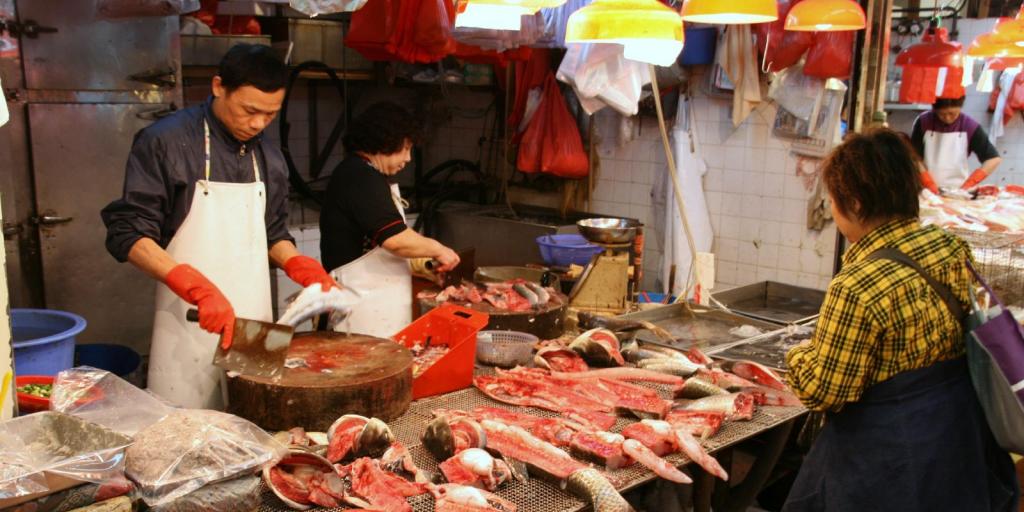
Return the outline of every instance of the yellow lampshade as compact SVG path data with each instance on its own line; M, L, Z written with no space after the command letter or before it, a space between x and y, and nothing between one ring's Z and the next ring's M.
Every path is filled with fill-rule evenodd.
M465 4L493 5L524 8L529 9L530 13L534 13L541 8L554 8L562 5L568 0L460 0L457 2L457 8L460 12Z
M682 50L684 38L682 20L677 12L656 0L597 0L571 14L567 22L566 43L612 43L624 46L624 54L628 59L664 66L671 65Z
M864 11L858 3L852 0L804 0L791 8L785 21L785 29L793 31L838 31L859 30L866 27L866 17Z
M778 19L778 8L775 0L686 0L682 9L682 17L684 21L691 22L717 24L746 24L770 22Z
M1012 58L1024 57L1024 46L1019 46L1015 44L1000 41L996 40L990 32L979 36L972 42L968 49L967 54L974 57L1014 57Z

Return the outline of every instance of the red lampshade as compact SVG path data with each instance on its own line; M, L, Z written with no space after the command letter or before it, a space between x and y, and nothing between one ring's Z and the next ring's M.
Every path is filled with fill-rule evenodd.
M898 54L895 63L900 66L941 67L963 68L962 44L958 42L949 42L948 37L948 31L942 27L929 31L923 36L922 41L905 49Z
M861 6L853 0L805 0L791 7L785 21L785 29L793 31L838 31L859 30L866 27L866 16Z

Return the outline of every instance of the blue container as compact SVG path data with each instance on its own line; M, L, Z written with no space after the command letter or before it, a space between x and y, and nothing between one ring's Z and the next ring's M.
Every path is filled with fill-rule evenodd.
M85 329L86 325L85 319L75 314L61 311L44 309L11 309L11 319L15 367L18 375L55 375L61 371L72 367L74 362L75 337Z
M603 248L587 241L581 235L573 234L542 235L536 239L542 258L547 265L561 266L565 267L571 264L584 265L588 264L593 256L602 252Z
M706 65L714 62L715 53L717 42L717 32L715 27L687 27L685 30L685 40L684 47L679 59L680 65Z
M122 345L97 343L99 344L86 344L78 345L75 349L75 366L89 366L108 371L122 378L126 378L138 368L141 362L141 357L135 350Z

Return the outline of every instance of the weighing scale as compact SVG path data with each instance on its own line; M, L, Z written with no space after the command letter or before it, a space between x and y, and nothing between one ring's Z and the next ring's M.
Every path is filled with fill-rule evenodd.
M640 278L640 263L642 259L642 242L641 225L637 220L614 218L583 219L577 223L577 227L585 239L604 248L602 252L593 257L574 286L570 294L570 306L577 310L609 314L620 314L630 311L634 304Z

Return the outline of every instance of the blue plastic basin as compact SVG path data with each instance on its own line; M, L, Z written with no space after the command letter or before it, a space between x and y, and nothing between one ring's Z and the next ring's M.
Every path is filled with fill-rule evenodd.
M75 337L85 329L86 325L85 319L75 314L63 311L44 309L11 309L11 318L15 368L18 375L55 375L61 371L73 367L74 361Z
M685 30L685 44L678 61L682 65L704 65L714 63L715 52L717 43L717 31L715 27L687 27Z
M593 256L603 251L600 246L590 243L582 235L572 234L542 235L536 239L542 258L546 264L565 267L571 264L584 265L588 264Z

